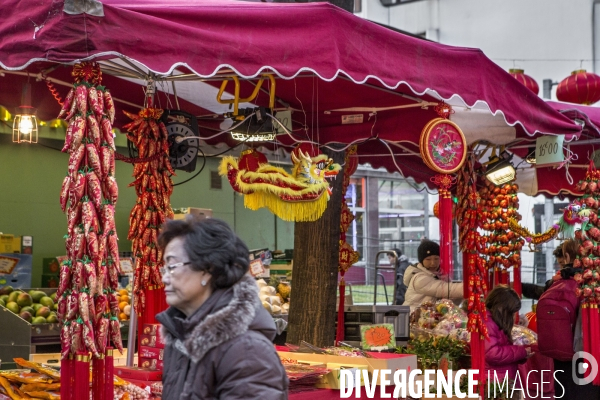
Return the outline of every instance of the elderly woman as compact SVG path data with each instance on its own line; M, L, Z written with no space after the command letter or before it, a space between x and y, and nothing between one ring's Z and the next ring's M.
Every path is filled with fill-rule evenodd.
M166 301L170 307L156 317L162 325L161 333L166 343L164 351L163 400L192 399L287 399L288 378L272 343L276 331L272 318L261 305L255 280L247 272L249 268L248 248L225 222L215 219L196 220L189 219L168 221L159 237L159 244L163 250L164 267L161 271L165 287Z

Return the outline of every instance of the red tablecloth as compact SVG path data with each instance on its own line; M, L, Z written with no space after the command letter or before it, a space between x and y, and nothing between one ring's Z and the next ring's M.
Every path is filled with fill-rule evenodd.
M320 389L315 390L297 393L289 394L289 400L327 400L340 399L340 390ZM372 399L383 399L380 396L380 387L376 387L375 394ZM367 399L366 393L364 387L361 387L361 397L359 398ZM394 386L392 385L386 388L386 393L393 394ZM351 398L356 398L354 391Z

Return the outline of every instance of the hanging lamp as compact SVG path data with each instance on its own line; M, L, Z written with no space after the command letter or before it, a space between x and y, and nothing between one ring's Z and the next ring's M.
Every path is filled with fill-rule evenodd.
M31 106L31 84L27 81L23 86L21 106L16 109L13 124L13 136L12 141L16 143L37 143L38 137L38 126L36 116L36 109Z

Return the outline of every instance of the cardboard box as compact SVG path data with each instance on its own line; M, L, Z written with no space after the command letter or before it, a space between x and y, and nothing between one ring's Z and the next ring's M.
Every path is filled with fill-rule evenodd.
M55 274L42 274L41 281L41 287L46 288L57 288L59 283L59 275Z
M50 258L43 258L42 261L42 273L45 274L49 274L58 275L60 272L60 262L57 257L54 257Z
M158 381L162 380L162 370L153 370L136 367L118 366L114 366L114 374L126 380L133 379L143 381Z
M141 335L140 346L145 346L158 348L162 349L166 346L160 341L160 337L155 335Z
M162 381L149 381L145 380L129 379L125 379L129 382L143 389L150 388L153 384L160 383L162 384Z
M32 254L33 242L32 236L15 236L11 234L0 234L0 253L13 253Z
M417 359L416 355L405 354L377 353L370 352L369 354L376 358L347 357L330 355L283 352L278 352L281 359L287 359L309 362L317 362L325 364L333 364L359 366L366 366L371 374L376 369L388 369L394 372L397 370L407 370L407 374L410 370L417 369ZM381 377L378 375L377 385L379 385Z
M144 324L142 330L142 335L152 335L159 336L160 328L161 324Z
M145 346L139 346L139 355L138 353L139 358L148 358L160 360L163 360L163 349Z
M147 358L139 358L138 365L138 366L142 368L163 370L164 365L162 360L153 359Z
M200 219L209 218L213 218L213 213L211 209L198 208L192 207L184 207L180 208L173 208L174 214L174 219L177 220L181 219L185 219L188 214L190 214Z

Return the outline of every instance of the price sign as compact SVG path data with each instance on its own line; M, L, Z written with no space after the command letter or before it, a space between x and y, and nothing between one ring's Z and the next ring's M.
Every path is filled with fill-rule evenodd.
M564 161L563 142L565 138L562 136L549 136L538 137L536 141L536 147L535 154L537 166L544 165L554 165Z
M290 133L292 130L292 120L291 111L278 111L275 116L279 122L281 122L286 128ZM277 134L284 134L286 133L284 129L278 124L274 121L274 125L276 129Z

